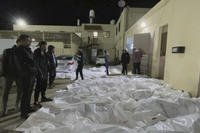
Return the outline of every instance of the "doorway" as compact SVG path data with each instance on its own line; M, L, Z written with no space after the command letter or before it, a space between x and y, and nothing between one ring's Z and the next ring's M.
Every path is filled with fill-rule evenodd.
M151 34L149 33L144 33L140 34L134 34L133 41L134 45L133 43L134 47L139 48L142 50L143 54L141 62L141 68L140 66L141 72L141 74L145 75L149 75L150 77L151 73L152 57L153 47L151 43Z
M167 41L168 27L168 25L165 25L161 27L160 30L160 56L159 67L159 71L158 78L160 79L164 79L165 64L166 51Z

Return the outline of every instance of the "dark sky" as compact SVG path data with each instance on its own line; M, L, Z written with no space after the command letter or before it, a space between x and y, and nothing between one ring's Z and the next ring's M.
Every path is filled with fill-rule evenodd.
M111 19L115 19L117 20L120 14L120 9L117 4L119 0L1 0L0 5L0 29L4 28L5 29L9 28L14 23L16 18L23 18L29 23L27 24L46 25L76 25L76 21L78 17L79 19L80 17L81 23L88 23L89 21L88 17L89 15L89 10L94 8L96 17L95 19L95 23L109 23ZM160 1L161 0L126 0L126 4L131 7L145 7L150 8Z

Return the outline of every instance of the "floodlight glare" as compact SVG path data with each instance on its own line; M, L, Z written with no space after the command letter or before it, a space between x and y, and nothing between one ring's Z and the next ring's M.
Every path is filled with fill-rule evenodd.
M16 24L22 26L27 25L26 21L22 19L17 19L16 22Z
M32 38L32 42L35 42L35 38Z
M146 27L146 23L144 22L142 22L141 25L142 28Z

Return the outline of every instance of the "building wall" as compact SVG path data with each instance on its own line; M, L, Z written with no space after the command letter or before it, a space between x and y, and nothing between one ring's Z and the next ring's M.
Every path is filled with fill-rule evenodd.
M77 52L78 46L87 45L88 45L88 37L89 35L92 39L92 35L93 31L88 31L84 29L84 25L99 25L102 27L102 31L99 31L98 42L100 45L97 47L106 50L108 50L110 55L110 59L113 61L114 60L115 50L112 50L115 48L114 41L114 25L108 24L83 24L80 26L55 26L37 25L30 25L22 26L14 25L13 28L16 31L31 31L50 32L65 32L78 33L80 36L82 40L83 41L78 40L79 43L80 41L79 45L73 45L77 42L72 42L71 41L72 45L71 49L64 49L63 47L64 43L62 42L49 42L47 43L51 43L55 46L57 55L66 54L74 54L76 50ZM103 32L105 31L110 33L110 37L106 38L103 36Z
M98 37L97 42L99 45L93 47L96 47L100 49L108 50L108 53L109 51L111 61L114 61L115 52L116 51L112 49L115 49L114 36L115 36L114 25L108 24L83 24L82 27L82 40L84 45L89 45L88 42L88 38L89 36L91 40L93 38L93 34L94 30L84 30L84 25L100 25L102 28L102 30L97 31L98 33ZM110 33L110 37L104 37L103 32L108 32Z
M116 55L120 55L116 57L118 57L119 60L120 58L120 57L122 53L122 48L123 50L126 46L125 47L126 42L125 33L133 24L137 22L140 18L146 14L149 10L148 8L134 8L126 7L121 14L121 15L118 20L115 26L115 39L116 51ZM123 46L120 46L121 45Z
M126 25L127 21L126 23L127 13L127 8L124 8L123 12L122 12L120 17L117 22L115 26L115 36L116 52L117 57L120 61L120 58L122 53L122 49L124 49L124 42L123 44L124 40L124 34L126 30Z
M4 50L8 48L11 48L15 43L16 45L16 39L0 39L0 55L2 55Z
M200 5L200 0L190 0L192 1L184 0L163 0L159 3L143 17L126 32L126 38L134 35L140 33L151 33L151 35L153 46L152 76L157 78L159 70L160 50L160 27L165 26L163 25L168 25L168 33L166 53L165 72L164 76L164 80L174 88L189 91L193 96L197 96L199 80L200 66L200 61L196 58L200 56L200 45L198 44L200 41L199 35L200 33L200 29L199 25L200 21L200 14L199 16L200 8L197 6ZM172 54L172 47L176 46L185 46L186 48L185 53L181 54Z
M56 56L63 55L75 55L76 51L77 51L78 47L76 44L72 44L71 47L72 48L64 48L64 43L62 42L48 42L48 44L50 44L54 46L55 48L55 54Z
M128 29L142 17L151 9L148 8L127 8L127 13L128 15L127 20L126 31Z
M81 44L81 38L74 34L74 33L78 32L78 34L81 30L81 27L79 26L55 26L37 25L28 25L22 26L14 25L13 28L16 31L24 31L33 32L40 31L41 33L45 32L51 32L57 34L55 33L64 32L71 34L71 39L68 41L71 43L66 45L71 45L71 48L64 48L65 43L64 39L63 41L50 41L46 43L53 45L54 47L55 45L55 52L56 56L63 55L74 55L78 49L78 48ZM35 43L33 43L33 48L34 50ZM73 34L73 38L72 36Z
M110 59L113 63L115 56L115 52L114 48L115 50L114 37L114 25L109 24L107 25L103 25L103 31L109 31L110 33L110 37L108 38L103 37L105 36L101 36L99 39L99 41L101 45L100 47L103 49L107 50L110 56Z
M17 25L13 25L13 30L16 31L39 31L44 32L42 31L55 32L62 31L67 32L71 32L73 33L79 31L79 27L77 26L60 26L48 25L50 26L44 25L22 25L24 26Z

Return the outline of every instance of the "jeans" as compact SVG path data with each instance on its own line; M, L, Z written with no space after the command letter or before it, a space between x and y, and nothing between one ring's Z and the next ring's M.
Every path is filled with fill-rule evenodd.
M21 90L22 92L21 87L21 83L19 78L17 78L13 77L8 76L4 77L4 85L3 89L2 100L3 112L5 113L7 108L8 96L10 92L10 90L12 87L12 85L14 81L16 82L17 90L17 95L16 102L15 106L18 108L20 100L21 100L22 93Z

